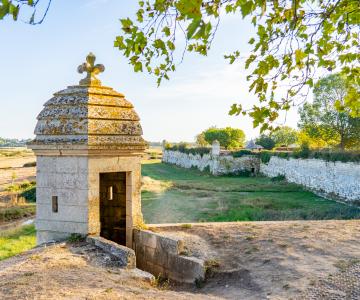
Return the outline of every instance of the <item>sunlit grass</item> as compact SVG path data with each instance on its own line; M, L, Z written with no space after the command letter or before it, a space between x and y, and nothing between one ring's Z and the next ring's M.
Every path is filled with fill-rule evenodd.
M192 169L185 169L173 165L153 162L142 165L142 174L151 178L158 185L166 181L168 188L156 192L148 185L143 187L142 198L142 210L146 223L204 222L215 221L221 222L228 221L253 221L276 220L315 220L338 219L360 219L360 209L349 205L322 198L309 191L304 190L301 186L289 183L284 180L274 180L270 178L264 177L215 176Z
M28 225L13 229L7 230L0 232L0 260L2 260L18 254L33 248L36 244L36 233L34 225Z

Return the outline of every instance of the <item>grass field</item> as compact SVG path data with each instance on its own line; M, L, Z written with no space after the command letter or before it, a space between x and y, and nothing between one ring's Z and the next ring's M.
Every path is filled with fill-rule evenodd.
M34 225L28 225L17 228L0 232L0 260L2 260L10 257L33 248L36 244L35 229Z
M360 208L355 207L322 198L294 184L290 184L283 180L263 177L246 177L224 176L217 177L192 169L185 169L168 164L164 164L156 159L142 165L142 174L151 182L143 187L142 198L142 209L146 223L200 222L219 221L248 221L271 220L310 220L333 219L360 219Z

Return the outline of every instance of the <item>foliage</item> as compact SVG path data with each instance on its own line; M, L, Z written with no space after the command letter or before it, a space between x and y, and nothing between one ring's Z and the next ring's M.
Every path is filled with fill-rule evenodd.
M256 144L262 146L264 149L269 150L273 149L275 146L275 142L272 137L268 135L263 134L258 138L256 140Z
M272 152L268 151L261 151L259 154L259 155L261 162L266 164L270 161L272 154Z
M205 134L206 133L202 132L196 136L196 144L200 147L204 147L209 146L209 144L205 139Z
M27 145L25 144L32 140L30 139L13 139L1 138L0 136L0 147L23 147Z
M35 20L35 16L37 12L37 10L40 6L42 1L40 0L0 0L0 20L4 19L5 16L11 16L15 22L18 18L19 14L21 8L26 7L31 9L32 13L28 22L28 23L32 25L41 24L44 20L47 14L51 4L52 0L47 0L43 1L46 5L41 17L37 20Z
M279 127L279 128L273 132L272 137L277 147L278 146L284 146L282 145L288 146L297 142L297 138L298 134L296 130L292 128L287 126Z
M28 202L35 202L36 200L36 182L34 181L28 182L30 181L23 181L22 183L14 184L12 184L6 187L5 191L18 193L20 197L24 197Z
M23 252L28 250L36 246L36 233L34 225L28 225L17 228L0 232L0 260L2 260Z
M311 152L308 144L302 144L300 148L301 149L299 149L295 151L291 154L291 157L296 158L309 158L309 157L311 154Z
M67 241L70 243L75 243L80 242L85 240L84 236L80 234L76 233L72 233L68 238Z
M271 178L272 182L275 182L287 180L285 179L287 178L283 175L279 175Z
M147 1L139 0L139 6L135 20L129 18L121 19L122 33L116 37L114 44L127 57L135 72L146 71L158 77L158 85L164 79L169 79L169 73L176 70L176 64L183 59L185 52L193 52L203 55L207 55L216 34L220 21L225 15L234 14L251 21L257 33L248 41L252 48L245 61L245 67L249 72L247 78L250 85L249 90L257 96L261 104L254 104L251 109L243 107L239 104L234 104L229 113L233 115L248 114L253 118L254 127L262 123L261 130L273 129L272 123L279 115L280 110L289 110L291 106L304 99L314 84L316 74L320 71L328 71L339 69L354 83L360 83L360 68L356 63L360 58L358 37L360 30L358 26L360 12L357 0L331 0L325 1L303 0L266 1L260 0L245 1L231 0L151 0ZM356 89L352 89L347 96L346 106L355 114L359 113L359 100L356 96ZM231 64L244 57L236 50L225 56ZM289 87L284 95L278 92L279 85Z
M173 151L177 151L188 154L192 154L194 155L198 154L201 156L203 156L205 154L209 154L211 149L209 148L203 147L199 147L191 148L181 143L179 144L171 145L165 148L167 150Z
M298 133L298 144L301 145L306 144L312 149L318 149L330 147L330 144L325 141L319 137L317 138L310 136L309 135L305 130L300 130Z
M231 154L234 158L241 157L245 155L251 155L254 153L250 150L242 149L242 150L231 152Z
M312 150L306 145L302 145L301 148L293 152L280 152L266 151L262 151L258 154L262 163L268 163L273 155L282 158L288 159L289 158L311 158L318 159L335 162L335 161L344 162L360 162L360 151L344 151L322 150Z
M243 146L245 142L245 136L244 132L240 129L228 127L224 128L220 128L212 127L203 132L205 140L206 140L208 144L211 144L216 140L221 144L219 145L227 149L234 149L243 147Z
M299 126L310 138L324 140L328 145L337 146L342 149L347 148L360 147L360 117L353 116L353 110L347 106L346 101L349 94L349 85L346 78L339 74L334 74L323 78L319 81L314 89L314 99L313 103L305 103L300 110L300 119ZM359 85L356 90L360 91Z

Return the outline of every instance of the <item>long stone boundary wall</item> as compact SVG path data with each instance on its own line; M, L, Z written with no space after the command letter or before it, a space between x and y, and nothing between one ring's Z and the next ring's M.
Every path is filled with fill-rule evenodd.
M208 169L211 174L215 175L234 174L238 173L247 172L255 174L258 173L260 167L260 163L258 158L254 156L248 155L237 158L235 158L229 155L221 155L205 154L202 156L199 154L189 154L177 151L165 150L164 149L162 161L167 163L174 164L181 167L188 168L196 168L202 171Z
M150 231L136 229L134 232L134 247L136 255L136 263L137 267L156 276L161 276L178 282L191 283L201 282L205 280L206 269L203 260L189 256L184 256L185 246L183 240L166 237Z
M360 201L360 164L358 163L329 162L318 159L286 159L272 156L268 164L261 164L260 171L264 176L275 177L281 175L285 176L287 181L299 184L323 194L331 198L334 197L339 197L346 201Z
M202 156L198 154L188 154L178 151L163 150L163 162L177 165L186 168L196 168L203 172L206 168L214 175L233 174L245 172L256 174L260 172L262 174L269 177L275 177L281 175L285 176L287 181L302 185L328 198L333 198L351 202L360 202L360 164L351 162L330 162L319 159L293 159L295 158L284 159L273 155L267 164L261 163L257 156L247 155L237 158L232 157L231 155L205 154Z

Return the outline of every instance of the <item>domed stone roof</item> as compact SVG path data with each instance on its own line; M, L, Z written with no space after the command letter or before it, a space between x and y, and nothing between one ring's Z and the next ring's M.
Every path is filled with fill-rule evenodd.
M102 65L94 65L95 57L91 52L87 58L87 62L79 66L78 71L87 73L86 78L82 79L78 86L71 86L54 94L52 98L46 102L43 109L37 117L38 121L35 130L36 138L30 145L33 150L37 146L55 146L56 149L63 147L69 149L72 145L78 148L95 149L113 149L136 150L144 150L146 145L142 137L142 130L139 117L135 111L133 106L130 102L126 100L124 95L115 91L109 87L102 86L100 80L94 76L105 70Z

